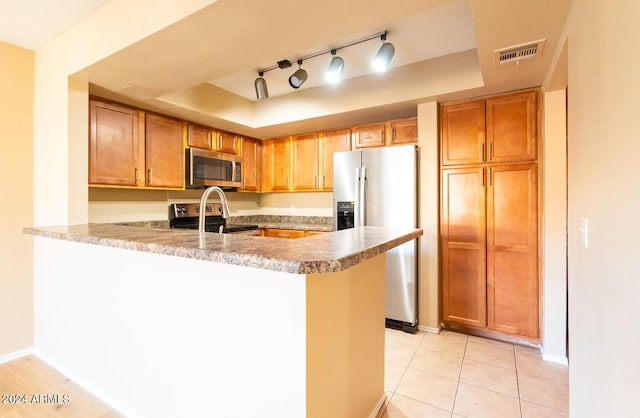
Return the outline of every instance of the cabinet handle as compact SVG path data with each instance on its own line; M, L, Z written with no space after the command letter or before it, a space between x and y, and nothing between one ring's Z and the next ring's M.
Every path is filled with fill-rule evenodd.
M493 147L492 146L493 143L491 142L489 142L489 146L488 150L489 150L487 157L487 160L490 161L492 160Z
M218 151L220 151L222 148L221 144L222 142L222 137L219 133L218 137L217 146Z
M148 171L148 175L147 184L151 185L152 181L152 168L149 168Z
M482 168L482 185L484 188L485 184L485 170L486 169Z
M396 133L396 129L394 126L391 131L391 142L394 143L396 139L395 135Z
M385 140L384 134L384 130L381 129L380 132L380 139L382 144L384 144Z
M317 188L318 188L318 177L316 174L314 177L314 187Z
M489 167L488 170L489 170L488 172L489 182L489 186L492 186L493 181L492 179L493 175L493 171L491 167Z
M481 143L480 146L481 161L484 161L485 160L484 155L484 145L485 147L484 143Z
M139 183L139 171L138 167L135 167L135 185L138 185Z

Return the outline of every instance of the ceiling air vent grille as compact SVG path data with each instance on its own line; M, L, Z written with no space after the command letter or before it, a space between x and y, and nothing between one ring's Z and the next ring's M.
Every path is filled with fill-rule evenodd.
M496 63L497 65L501 65L511 63L518 63L522 60L536 58L541 55L545 40L545 39L501 49L494 51Z

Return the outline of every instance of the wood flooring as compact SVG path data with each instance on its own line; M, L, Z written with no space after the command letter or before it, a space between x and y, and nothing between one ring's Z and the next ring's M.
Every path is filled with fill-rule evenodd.
M0 417L5 418L122 418L125 417L35 356L29 355L0 365Z

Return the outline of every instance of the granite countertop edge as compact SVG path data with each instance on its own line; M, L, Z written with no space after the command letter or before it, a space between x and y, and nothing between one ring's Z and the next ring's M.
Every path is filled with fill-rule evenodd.
M298 274L327 273L343 271L422 235L422 229L410 229L400 230L375 227L367 227L296 239L290 239L207 233L202 238L197 231L180 229L148 228L110 224L85 224L77 225L46 227L24 227L23 232L30 235L102 246L237 265L275 271Z

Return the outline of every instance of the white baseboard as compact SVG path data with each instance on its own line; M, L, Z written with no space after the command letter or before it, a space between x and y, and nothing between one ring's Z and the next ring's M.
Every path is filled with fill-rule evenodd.
M568 365L568 358L565 356L548 353L543 352L542 355L543 360L552 362L564 365Z
M29 347L29 348L22 349L14 352L5 354L0 356L0 364L3 364L14 360L34 353L34 351L33 347Z
M432 328L434 327L429 327L421 325L418 325L418 330L426 332L435 334L439 334L441 330L440 327Z
M374 407L368 418L376 418L380 415L382 407L383 407L386 400L386 393L383 393L378 401Z

